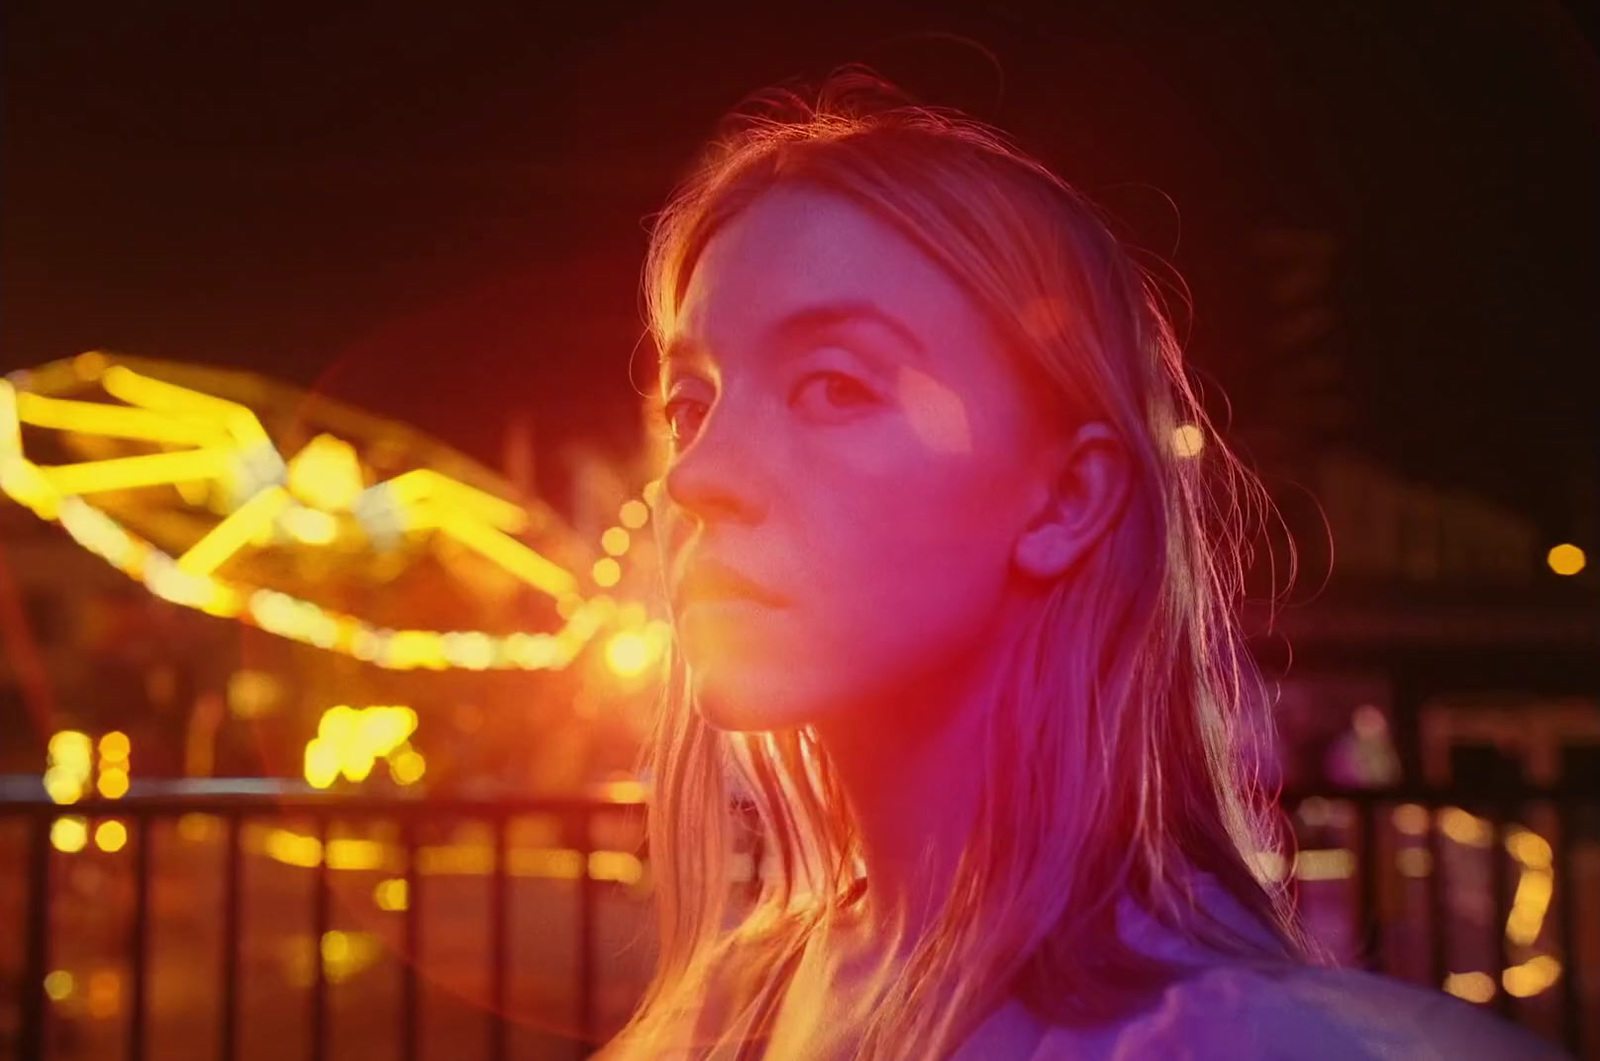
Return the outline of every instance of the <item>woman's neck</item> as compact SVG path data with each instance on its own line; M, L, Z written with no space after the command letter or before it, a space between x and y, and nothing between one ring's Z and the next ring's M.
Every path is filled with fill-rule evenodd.
M902 696L894 711L875 711L816 725L819 739L842 783L860 833L869 886L861 913L846 921L851 936L880 946L896 942L896 919L905 918L897 943L907 947L919 939L948 897L960 860L971 839L983 795L986 728L998 700L1005 668L1004 651L1013 644L1011 622L998 622L988 644L998 649L941 672L916 692ZM859 724L863 716L886 722L880 727Z

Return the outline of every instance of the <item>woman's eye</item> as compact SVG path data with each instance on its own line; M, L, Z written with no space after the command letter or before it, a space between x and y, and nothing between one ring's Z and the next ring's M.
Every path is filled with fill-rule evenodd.
M876 402L876 395L863 384L852 377L838 372L818 372L805 377L796 389L796 396L811 395L826 403L827 408L838 410L858 407Z
M661 408L661 419L667 432L674 443L681 444L690 441L706 415L705 404L690 398L679 397L668 400Z

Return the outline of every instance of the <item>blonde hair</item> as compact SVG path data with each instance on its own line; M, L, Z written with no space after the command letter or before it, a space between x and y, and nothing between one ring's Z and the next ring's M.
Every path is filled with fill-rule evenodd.
M1103 419L1119 434L1136 481L1120 526L1069 576L1050 588L1025 636L1010 646L1009 681L989 720L983 808L946 903L903 966L877 984L858 1058L936 1058L951 1052L976 1021L994 983L1004 984L1045 1021L1092 1025L1131 1010L1183 970L1133 946L1117 931L1118 902L1129 899L1158 924L1225 961L1294 962L1306 955L1283 895L1254 870L1257 852L1273 848L1271 805L1241 755L1247 710L1260 690L1237 623L1253 517L1271 511L1262 489L1213 432L1190 384L1158 289L1082 196L991 128L957 114L911 104L872 74L852 69L829 80L812 104L789 92L771 94L736 116L656 220L644 278L650 327L659 343L671 339L687 282L706 243L732 217L774 185L797 182L843 196L895 227L950 273L990 318L1023 372L1040 381L1062 426ZM657 971L622 1039L649 1042L687 1012L739 942L816 923L793 915L807 899L827 912L845 903L860 870L860 841L838 780L813 732L726 733L709 726L693 708L686 665L675 652L649 757L655 791L649 831L660 919ZM744 917L728 905L731 788L752 797L777 865L774 881ZM1209 876L1249 915L1249 929L1223 922L1196 899L1196 882ZM1173 441L1186 423L1203 431L1204 459L1179 452Z

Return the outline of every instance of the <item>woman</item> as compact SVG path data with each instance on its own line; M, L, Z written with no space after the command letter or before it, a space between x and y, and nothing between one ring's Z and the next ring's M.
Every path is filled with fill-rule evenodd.
M1255 868L1271 819L1242 756L1252 675L1236 628L1246 513L1262 494L1207 426L1155 288L1081 197L993 131L956 116L903 104L880 81L852 72L832 80L812 108L786 96L717 142L656 223L645 283L650 322L661 351L660 413L672 439L669 464L653 498L678 641L651 764L657 787L650 828L663 934L657 973L638 1011L605 1058L984 1059L1463 1056L1460 1043L1428 1055L1434 1017L1521 1048L1523 1040L1445 996L1315 969L1281 894ZM754 801L768 852L769 884L752 911L727 904L733 795ZM1399 1002L1413 1018L1376 1024L1367 1014Z

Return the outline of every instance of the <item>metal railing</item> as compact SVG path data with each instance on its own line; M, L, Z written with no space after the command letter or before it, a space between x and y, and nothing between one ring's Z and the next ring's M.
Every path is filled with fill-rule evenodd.
M19 996L18 1057L30 1060L45 1057L47 1023L52 1005L45 986L51 967L53 825L62 818L124 822L133 879L125 1055L131 1061L150 1058L147 1020L150 976L152 832L156 822L201 814L222 821L221 948L217 956L218 1058L230 1061L238 1056L244 831L248 822L289 819L314 821L317 856L309 868L314 878L307 917L312 940L321 941L330 930L332 825L365 820L392 821L399 826L399 866L405 886L400 947L399 1056L405 1061L419 1058L419 968L425 933L421 914L423 882L418 870L419 826L477 821L491 829L486 916L488 942L487 1058L502 1061L509 1056L507 1036L510 896L506 833L511 820L530 816L555 817L564 824L584 871L576 875L576 1044L579 1057L591 1055L598 1047L595 1017L595 925L599 895L608 884L589 871L594 822L601 817L638 811L638 803L618 799L404 800L350 796L282 796L265 794L200 797L137 796L57 805L42 799L0 801L0 820L21 819L26 823L24 942ZM309 994L309 1034L304 1056L316 1061L328 1058L329 1030L328 980L324 960L313 960Z
M420 831L444 823L479 822L489 830L487 850L485 1057L503 1061L511 1055L508 1022L512 896L507 826L516 819L539 816L564 822L565 843L576 850L576 879L573 1049L584 1058L598 1047L596 923L600 896L612 885L594 872L594 823L608 815L642 815L641 803L611 799L405 800L340 795L284 796L263 793L207 796L140 796L58 805L41 798L0 800L0 820L26 829L22 862L0 872L20 875L23 895L22 955L17 1004L17 1057L30 1060L46 1056L52 1001L45 984L52 969L52 906L59 901L53 875L55 822L67 817L124 822L132 883L124 1055L132 1061L150 1058L149 1012L154 828L191 814L220 820L221 863L215 1057L232 1061L240 1055L241 939L244 923L245 832L247 825L292 819L313 822L317 857L304 863L314 878L305 917L313 942L330 932L333 826L355 822L382 823L397 830L396 865L408 899L400 908L397 1052L402 1061L417 1061L421 1050L419 961L428 937L422 911L423 874L419 870ZM1427 934L1425 976L1438 986L1451 975L1446 845L1458 842L1441 826L1470 819L1477 832L1466 839L1488 852L1489 924L1495 933L1485 980L1495 988L1515 965L1505 930L1514 907L1506 843L1529 831L1519 824L1534 816L1545 823L1537 850L1550 855L1543 910L1553 911L1552 941L1561 969L1551 986L1559 1000L1558 1028L1550 1030L1577 1056L1585 1055L1584 1007L1596 989L1581 957L1574 858L1579 843L1594 844L1600 801L1593 789L1522 789L1493 792L1408 788L1383 790L1327 790L1284 795L1284 807L1294 813L1313 799L1340 809L1344 832L1331 875L1291 858L1277 868L1304 888L1333 876L1348 886L1358 962L1377 971L1395 972L1400 956L1388 943L1384 896L1397 877L1381 849L1395 844L1395 822L1427 825L1406 835L1428 871L1413 873L1411 887L1425 891ZM329 981L324 960L313 960L306 1002L309 1015L304 1055L316 1061L330 1057ZM1515 1019L1520 1001L1507 989L1491 991L1495 1008Z

